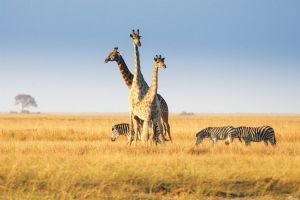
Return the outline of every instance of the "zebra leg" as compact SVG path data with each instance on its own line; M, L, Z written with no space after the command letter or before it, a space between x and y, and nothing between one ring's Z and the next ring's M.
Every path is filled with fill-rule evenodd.
M238 134L238 138L241 143L242 143L242 140L240 136Z
M268 146L268 140L264 140L265 145Z
M248 146L250 146L251 143L249 139L246 139L245 141L245 145Z
M212 138L212 142L213 146L216 144L217 140L217 138Z
M226 140L225 143L227 145L229 145L232 141L232 139L230 135L229 135Z

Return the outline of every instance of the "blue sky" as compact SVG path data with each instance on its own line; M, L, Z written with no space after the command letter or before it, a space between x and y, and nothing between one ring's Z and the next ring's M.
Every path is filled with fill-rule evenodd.
M300 113L300 94L299 90L300 80L300 0L258 0L244 1L233 0L149 1L54 0L50 1L30 0L0 0L0 112L20 109L14 105L14 96L19 93L28 93L35 97L39 106L36 110L44 112L128 112L128 90L122 80L115 63L103 64L104 59L113 47L117 46L131 70L133 70L133 48L129 34L132 28L139 28L142 36L142 46L140 50L142 72L150 85L153 66L153 56L159 53L166 57L167 69L159 71L159 91L167 101L171 112L221 113Z

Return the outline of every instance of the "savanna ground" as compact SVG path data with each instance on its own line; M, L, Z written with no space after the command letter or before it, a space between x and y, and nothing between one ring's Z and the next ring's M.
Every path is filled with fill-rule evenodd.
M300 116L226 115L171 116L170 120L174 142L163 145L145 147L140 143L136 146L126 146L126 138L120 138L115 142L110 141L111 128L112 124L129 121L126 115L9 115L1 114L0 119L0 199L120 199L222 199L226 198L265 199L300 199ZM208 140L196 148L194 142L195 133L199 130L208 126L224 126L222 125L246 126L272 125L275 129L278 145L274 148L263 143L253 143L249 148L237 140L227 147L222 140L214 148Z

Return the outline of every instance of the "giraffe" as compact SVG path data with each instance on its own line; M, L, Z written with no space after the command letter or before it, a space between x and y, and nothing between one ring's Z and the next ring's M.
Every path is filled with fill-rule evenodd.
M105 60L104 62L106 63L115 61L117 64L122 77L128 89L131 89L132 84L133 80L133 75L128 68L122 56L118 50L118 47L115 47L109 54ZM168 134L170 141L172 142L171 134L170 131L170 127L168 119L169 115L168 106L166 102L161 95L157 93L157 99L158 99L161 111L161 118L163 123L164 131L164 135ZM143 78L142 80L142 87L146 87L147 91L149 87L147 83ZM140 122L139 127L142 127L142 125Z
M149 129L151 122L151 120L153 105L156 104L157 87L157 83L158 69L161 68L166 68L164 61L165 58L162 58L161 55L154 57L155 62L152 77L152 83L144 97L140 102L138 102L137 106L141 106L146 116L145 115L143 126L142 139L148 138L149 136ZM153 118L153 125L155 130L157 128L160 133L162 130L162 125L160 120L155 121ZM136 135L136 139L137 141L137 137Z
M164 143L165 139L161 126L160 120L160 112L159 103L156 97L154 102L151 106L151 110L150 115L147 111L145 103L141 101L147 93L147 87L145 87L145 82L142 74L140 68L139 51L138 49L141 45L140 41L141 35L140 37L138 28L136 32L133 30L130 36L132 38L134 49L134 75L133 80L128 99L129 101L130 131L133 138L134 132L138 132L137 128L138 126L136 118L144 121L147 120L147 123L143 123L143 135L147 132L149 125L148 120L149 122L149 114L151 118L154 128L158 126L158 134L155 130L154 135L156 145L159 139L159 134L162 134L162 139ZM147 142L149 133L147 134L147 138L142 136L142 140L144 143Z

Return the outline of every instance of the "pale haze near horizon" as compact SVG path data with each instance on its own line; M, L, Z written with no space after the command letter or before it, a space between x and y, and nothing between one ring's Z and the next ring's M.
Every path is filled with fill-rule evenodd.
M300 30L299 26L300 16L300 2L295 0L281 1L262 0L246 1L189 1L185 2L165 1L112 1L60 1L56 0L43 2L36 0L25 1L17 0L0 0L0 112L7 112L21 109L14 105L14 97L21 92L34 96L38 104L38 108L31 111L52 112L128 112L128 90L121 77L116 63L104 64L104 60L113 47L118 46L120 51L131 71L133 72L133 47L129 34L133 28L139 28L142 36L140 49L142 73L150 86L153 67L153 58L155 54L162 54L166 59L167 69L159 71L158 92L164 97L173 113L184 111L198 113L300 113L300 95L299 91L300 79Z

